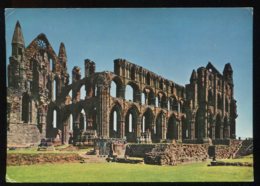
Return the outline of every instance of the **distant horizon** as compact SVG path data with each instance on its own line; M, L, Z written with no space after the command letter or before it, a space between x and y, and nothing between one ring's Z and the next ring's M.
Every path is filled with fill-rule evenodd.
M113 60L121 58L138 65L164 78L172 81L182 86L189 83L190 76L193 69L197 70L200 67L205 67L210 61L222 75L225 63L230 63L233 69L234 85L234 97L237 101L237 108L238 114L236 132L236 136L243 138L253 138L252 118L252 9L248 8L169 8L136 9L27 9L6 9L6 69L9 62L9 56L11 56L11 42L16 20L20 22L26 46L41 33L45 33L56 54L58 54L60 42L64 42L66 50L68 62L68 72L71 80L71 73L73 66L79 66L81 69L81 73L84 77L84 60L88 58L96 62L96 72L109 71L113 72Z

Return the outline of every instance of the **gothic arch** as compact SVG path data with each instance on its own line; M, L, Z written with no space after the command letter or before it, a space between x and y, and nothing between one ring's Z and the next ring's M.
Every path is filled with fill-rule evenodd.
M173 139L178 140L179 138L179 122L174 114L172 114L168 120L167 133L166 135L167 139L171 139L171 140Z
M163 127L166 117L164 112L162 111L158 114L157 115L156 120L154 134L154 138L152 135L152 141L155 142L160 142L160 138L161 140L163 136Z
M152 110L150 109L152 108L147 108L143 114L142 117L142 125L141 129L143 133L144 132L148 130L151 132L153 131L154 115Z
M134 82L132 81L130 81L126 84L125 95L127 95L127 86L129 85L132 89L132 95L133 96L129 95L132 99L130 99L134 102L140 102L141 98L139 86ZM127 99L127 96L124 97Z
M109 119L109 137L114 138L120 138L121 130L122 111L122 108L120 104L116 103L112 108L110 112Z
M110 95L112 96L111 93L113 92L115 95L115 97L122 98L124 98L124 95L122 94L124 91L123 83L121 78L118 76L114 76L116 77L113 77L110 83L112 86L112 82L114 82L116 87L112 87L111 85L110 91Z
M139 116L139 112L136 106L134 106L134 105L130 107L126 113L125 118L125 135L127 139L128 142L134 142L136 141L138 126L140 120Z
M32 121L32 103L30 98L28 94L26 93L24 93L22 97L22 120L24 123L28 123Z
M187 118L183 117L182 118L182 127L181 125L182 137L184 139L188 139L189 137L189 132L190 134L189 129L188 122Z
M150 86L146 86L143 90L144 95L145 93L146 104L151 105L155 105L155 95L153 90Z
M215 105L214 104L214 100L213 93L212 89L209 89L208 92L208 104L211 106Z
M161 91L159 91L157 95L158 99L158 107L165 108L167 108L167 98L165 93Z
M215 134L215 138L220 139L222 135L221 132L222 120L220 114L217 114L216 119L216 125Z

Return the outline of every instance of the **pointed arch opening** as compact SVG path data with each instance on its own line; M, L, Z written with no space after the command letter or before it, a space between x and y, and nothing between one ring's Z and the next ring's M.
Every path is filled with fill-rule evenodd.
M57 82L56 81L58 80L54 79L53 82L53 89L52 94L53 92L52 97L53 99L51 100L55 101L56 100L57 92L56 93L57 89Z
M171 116L168 121L167 133L166 134L167 139L174 140L172 139L178 140L179 138L179 120L178 122L175 116L176 115L171 115Z
M163 122L165 122L165 116L163 112L161 112L157 115L156 119L156 123L155 126L156 124L154 135L152 138L152 141L155 142L160 142L160 141L162 138L162 132Z
M127 101L140 102L141 102L141 96L139 88L137 84L133 82L129 82L126 86L125 91L125 98Z
M111 81L110 92L110 96L113 97L117 97L117 86L115 82L113 81Z
M81 130L85 131L87 126L86 115L85 111L83 110L85 109L82 109L80 115L80 130Z
M137 109L138 108L132 107L131 107L128 111L125 117L125 135L127 139L127 141L132 142L136 142L137 132L137 124L139 119L138 117L139 113Z
M25 93L22 98L22 120L24 123L28 123L32 121L32 104L28 94L26 93Z
M86 95L86 89L85 85L82 85L80 89L80 99L83 100L85 99Z
M54 108L53 113L53 119L52 124L53 128L57 128L57 112Z
M112 109L110 113L109 130L109 137L114 138L120 138L121 136L121 115L122 111L121 106L117 104L118 105L115 105Z
M216 118L216 122L215 137L216 139L220 139L221 136L220 132L221 134L221 129L220 131L221 125L221 116L218 114Z

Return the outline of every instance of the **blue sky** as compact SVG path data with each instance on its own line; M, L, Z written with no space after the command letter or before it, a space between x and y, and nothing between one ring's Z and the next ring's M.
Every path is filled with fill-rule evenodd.
M80 66L84 75L84 59L88 58L96 62L96 67L97 71L113 71L113 60L119 58L123 58L142 66L179 84L183 85L188 84L192 70L202 66L206 66L209 60L221 73L225 64L229 62L232 66L234 79L234 95L237 100L237 110L238 114L237 123L237 136L246 137L252 137L252 42L252 24L253 10L249 8L190 8L116 9L7 9L5 14L6 16L6 34L7 60L11 53L11 41L16 21L19 20L22 28L26 46L40 33L45 33L57 55L61 41L65 43L67 53L69 74L74 66Z

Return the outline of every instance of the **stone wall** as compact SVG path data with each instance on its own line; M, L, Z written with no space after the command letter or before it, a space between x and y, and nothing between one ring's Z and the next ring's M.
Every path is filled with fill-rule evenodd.
M7 164L8 166L27 165L37 164L50 163L55 163L74 162L78 162L84 159L77 154L73 153L58 154L56 153L49 153L31 154L17 154L13 153L15 154L8 154L7 157Z
M240 147L241 146L239 141L234 140L230 142L230 145L216 145L216 158L218 159L222 159L233 158Z
M126 155L132 157L145 157L145 154L152 151L152 149L156 147L156 144L128 144L126 148Z
M9 124L9 129L7 133L8 141L8 146L17 146L15 145L24 146L22 145L27 146L33 144L39 144L42 137L37 126L38 125L32 124L20 123L18 124Z
M184 144L186 145L178 144L158 144L152 151L146 154L144 158L144 162L147 164L166 165L175 165L186 162L203 161L205 161L208 157L207 150L207 146L203 145L196 145Z

